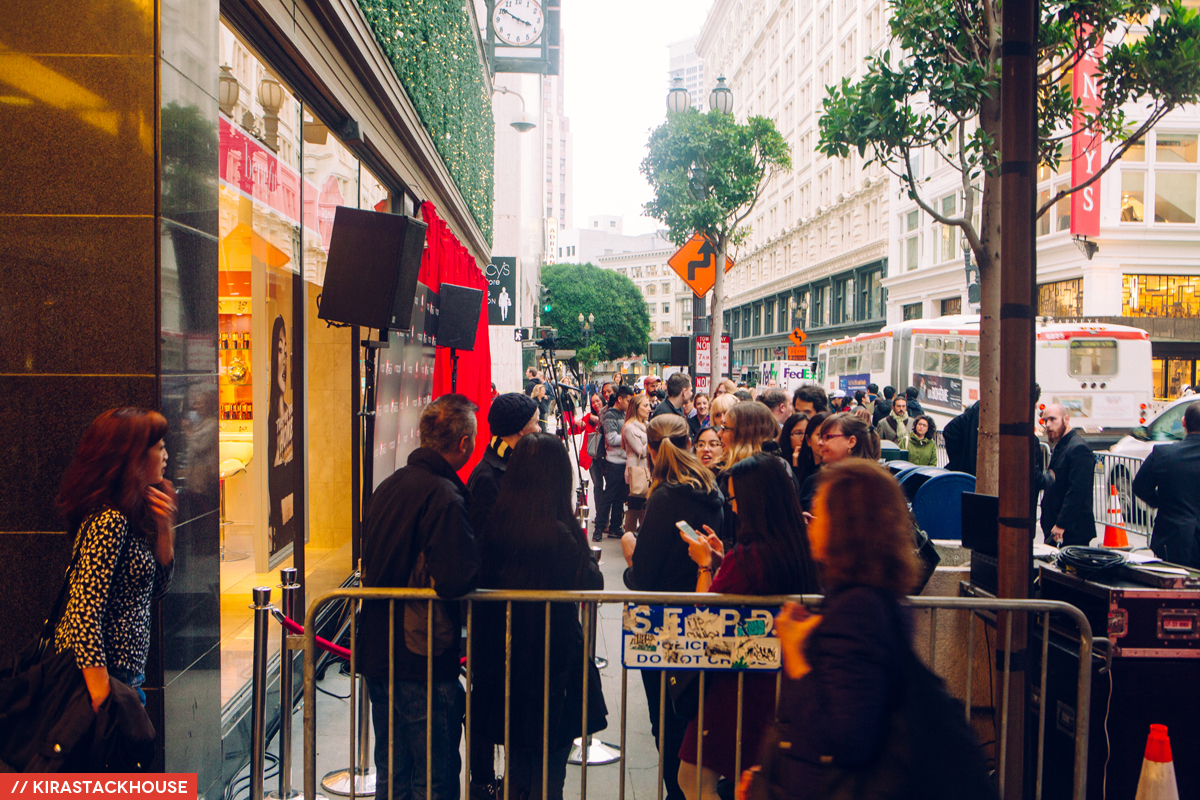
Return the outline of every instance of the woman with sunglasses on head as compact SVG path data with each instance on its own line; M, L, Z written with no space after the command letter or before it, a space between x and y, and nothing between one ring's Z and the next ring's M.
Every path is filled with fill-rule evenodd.
M102 413L88 428L65 475L58 502L74 538L73 565L69 572L66 609L54 632L55 651L72 650L96 712L109 696L114 678L135 691L144 706L146 699L142 687L150 643L152 601L165 594L173 572L176 496L170 482L163 479L168 457L165 445L167 421L156 411L133 408L119 408Z
M715 473L719 472L723 467L724 459L724 448L717 430L710 426L702 428L696 438L695 450L697 456L703 465Z
M653 465L651 488L640 530L635 534L627 531L621 543L630 568L625 571L625 585L635 591L693 592L697 584L698 567L689 556L687 544L680 540L676 522L683 520L696 531L705 530L719 536L723 525L723 499L713 474L691 451L690 430L681 416L666 414L653 419L647 427L647 439ZM669 800L684 800L677 780L679 751L688 720L676 714L670 696L664 699L665 731L659 732L660 677L658 672L642 671L653 736L660 745L664 765L663 778Z
M788 469L781 458L762 452L743 458L727 470L729 503L739 520L738 544L725 554L720 538L709 528L696 538L676 534L688 546L688 553L699 569L694 591L747 595L812 594L820 591L816 567L810 552L803 518ZM717 780L722 777L736 780L738 729L738 675L731 672L709 673L710 686L704 698L703 764L697 765L699 730L695 719L690 722L680 753L679 783L688 800L717 800ZM754 764L763 734L774 717L775 676L751 673L744 676L741 719L741 764ZM696 794L698 778L701 786L700 796Z

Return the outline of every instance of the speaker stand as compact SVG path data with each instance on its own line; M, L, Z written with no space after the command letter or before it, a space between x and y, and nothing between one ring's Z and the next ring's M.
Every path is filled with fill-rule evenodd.
M451 389L451 393L457 393L457 380L458 358L457 349L452 347L450 350L450 355L452 363Z

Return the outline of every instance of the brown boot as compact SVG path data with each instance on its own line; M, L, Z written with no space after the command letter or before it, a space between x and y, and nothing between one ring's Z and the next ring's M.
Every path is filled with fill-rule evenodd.
M624 525L625 531L635 533L639 532L642 519L644 514L644 510L629 510L625 512Z

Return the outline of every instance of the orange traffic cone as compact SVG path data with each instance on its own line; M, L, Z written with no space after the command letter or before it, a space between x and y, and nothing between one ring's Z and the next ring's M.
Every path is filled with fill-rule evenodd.
M1169 739L1167 733L1167 726L1159 724L1151 724L1141 773L1137 789L1135 800L1179 800L1179 797Z
M1103 546L1115 548L1128 547L1129 543L1126 532L1124 528L1122 512L1115 484L1110 484L1110 498L1107 510L1107 521L1104 536Z

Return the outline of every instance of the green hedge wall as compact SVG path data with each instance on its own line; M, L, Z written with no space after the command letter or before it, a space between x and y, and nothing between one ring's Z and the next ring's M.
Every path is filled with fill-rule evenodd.
M489 244L492 239L494 168L494 125L491 100L469 15L462 0L357 0L383 49L407 91Z

